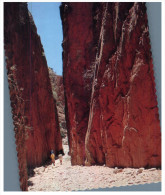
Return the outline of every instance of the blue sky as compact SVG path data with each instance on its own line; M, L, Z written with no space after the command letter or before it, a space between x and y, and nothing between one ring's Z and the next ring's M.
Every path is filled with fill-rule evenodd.
M47 61L48 66L52 68L58 75L62 75L62 46L61 46L63 38L62 26L59 7L61 3L59 2L29 2L28 4L28 8L32 15L36 26L37 28L37 32L41 39L42 44L45 52L45 54Z

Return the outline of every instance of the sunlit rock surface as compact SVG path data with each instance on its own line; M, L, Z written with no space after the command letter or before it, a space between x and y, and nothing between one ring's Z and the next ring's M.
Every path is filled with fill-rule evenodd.
M63 44L64 89L66 101L66 118L69 135L69 145L72 165L76 165L84 164L88 165L97 164L105 164L110 167L161 167L161 135L154 80L152 59L150 49L150 44L145 3L135 3L62 3L61 10L61 15L63 26L63 36L64 34Z

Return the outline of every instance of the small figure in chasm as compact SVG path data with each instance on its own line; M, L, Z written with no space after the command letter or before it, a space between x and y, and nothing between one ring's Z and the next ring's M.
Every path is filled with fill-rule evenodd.
M55 165L55 155L53 150L51 150L51 155L50 156L52 163L52 165L56 166Z

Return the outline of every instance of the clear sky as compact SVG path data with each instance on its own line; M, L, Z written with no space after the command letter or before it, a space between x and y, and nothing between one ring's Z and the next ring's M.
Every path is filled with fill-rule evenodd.
M63 38L62 27L62 26L59 7L61 3L59 2L28 2L28 8L32 15L36 26L37 28L37 32L41 39L47 61L48 66L52 68L58 75L62 75L62 46L61 46Z

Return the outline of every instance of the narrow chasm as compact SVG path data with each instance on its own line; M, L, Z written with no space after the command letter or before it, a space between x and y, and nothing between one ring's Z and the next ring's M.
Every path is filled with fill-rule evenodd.
M60 131L61 136L62 140L63 148L65 148L63 154L68 152L69 149L67 149L68 145L68 140L67 129L65 115L65 104L64 91L63 80L63 76L59 75L58 75L54 72L52 68L49 67L48 69L49 71L49 76L52 89L53 96L54 100L56 103L58 119Z
M161 135L155 91L153 71L148 71L148 67L152 70L152 61L146 9L145 3L135 2L136 3L92 2L69 2L58 3L54 2L36 3L12 3L4 2L4 47L8 80L19 166L20 186L23 191L80 191L150 183L161 182ZM57 47L49 46L49 50L45 49L50 42ZM60 20L61 25L60 29L55 22ZM59 74L59 64L63 66ZM51 24L51 18L57 20ZM60 41L59 35L63 36L63 40ZM63 48L57 46L59 41ZM148 113L148 108L152 108ZM56 54L59 49L60 53Z

